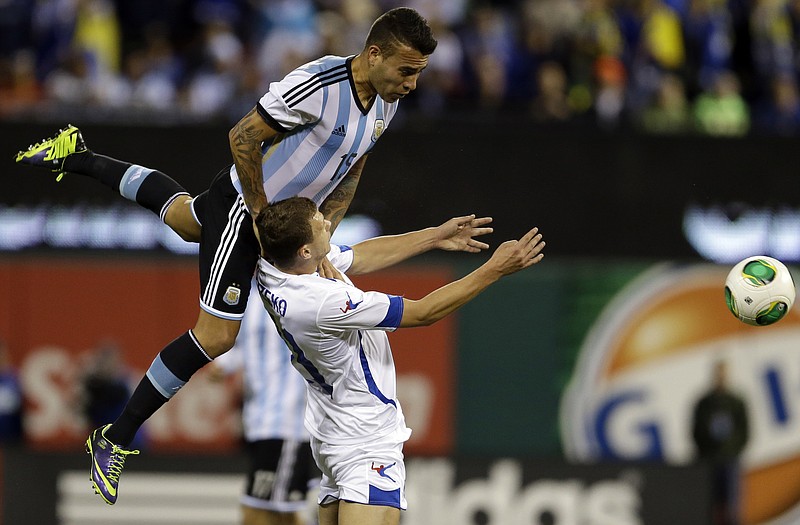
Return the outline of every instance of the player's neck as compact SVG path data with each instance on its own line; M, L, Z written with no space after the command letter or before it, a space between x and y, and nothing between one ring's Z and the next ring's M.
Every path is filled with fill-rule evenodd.
M369 64L365 55L361 53L352 59L351 66L356 93L363 107L369 107L373 99L377 96L377 92L371 83L369 77Z
M286 274L295 275L299 275L312 274L317 271L318 263L311 262L311 260L302 260L296 259L293 263L282 266L274 265L277 269Z

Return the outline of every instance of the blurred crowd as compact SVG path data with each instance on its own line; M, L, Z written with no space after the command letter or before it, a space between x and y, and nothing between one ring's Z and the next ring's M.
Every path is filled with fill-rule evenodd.
M800 99L798 95L800 0L380 0L5 0L0 3L0 118L68 117L154 123L174 121L236 121L254 106L269 84L298 65L325 54L349 55L359 52L372 21L384 10L401 5L413 6L429 19L439 43L415 95L404 102L405 112L434 116L450 112L474 115L507 114L545 124L592 125L605 129L634 128L652 133L698 133L735 136L753 132L788 135L800 132Z

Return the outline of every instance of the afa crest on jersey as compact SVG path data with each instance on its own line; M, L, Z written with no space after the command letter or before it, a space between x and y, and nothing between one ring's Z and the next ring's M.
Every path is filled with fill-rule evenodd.
M375 121L373 132L371 138L372 142L376 142L383 133L385 129L385 122L382 118Z
M227 304L232 306L238 304L241 294L241 289L235 286L229 286L227 289L225 294L222 300Z

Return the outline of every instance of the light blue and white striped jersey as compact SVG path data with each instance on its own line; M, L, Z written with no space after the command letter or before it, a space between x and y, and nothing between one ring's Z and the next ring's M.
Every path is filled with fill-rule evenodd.
M245 440L250 441L269 439L308 441L310 437L304 426L304 413L306 402L306 382L291 364L291 353L277 332L273 322L260 300L251 300L248 304L235 345L231 350L215 359L214 363L228 371L243 369L244 391L243 422ZM259 297L255 284L250 297Z
M319 206L333 190L354 162L370 151L389 124L396 112L397 102L387 103L377 95L369 108L364 108L357 95L351 67L352 57L326 56L302 66L289 73L283 80L270 84L269 91L260 99L257 109L269 124L280 132L270 144L265 144L262 172L267 199L272 202L297 195L310 198ZM238 192L242 192L235 166L231 166L231 179Z

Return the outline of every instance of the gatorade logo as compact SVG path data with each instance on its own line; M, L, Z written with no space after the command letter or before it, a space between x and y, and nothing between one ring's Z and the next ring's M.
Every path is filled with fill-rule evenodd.
M800 308L797 304L780 323L767 327L751 327L736 320L725 307L723 288L728 267L712 265L677 266L659 265L644 273L619 292L606 307L587 334L580 351L579 360L561 406L562 436L568 456L576 460L611 459L656 459L679 465L693 460L695 452L691 437L691 414L696 400L710 385L712 364L721 357L728 362L731 387L746 398L750 422L750 440L743 456L743 516L745 524L787 524L800 522L800 485L796 474L800 469Z

